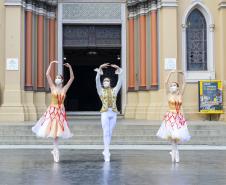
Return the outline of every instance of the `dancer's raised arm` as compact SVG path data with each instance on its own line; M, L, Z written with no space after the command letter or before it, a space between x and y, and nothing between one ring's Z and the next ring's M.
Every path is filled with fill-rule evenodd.
M69 68L70 74L70 78L66 85L62 88L64 88L64 92L66 93L74 80L74 75L71 65L69 63L65 63L64 66L67 66L65 67Z
M97 72L96 77L96 88L99 96L101 96L102 90L101 82L100 79L100 75L103 75L103 68L106 68L110 66L110 64L108 63L106 63L101 65L100 64L99 68L95 68L97 69L93 70Z
M182 74L183 77L182 80L181 95L183 95L184 94L185 86L186 85L185 76L183 71L178 71L179 74Z
M53 89L55 86L51 78L50 72L53 64L56 63L58 63L58 61L52 61L49 65L49 66L46 72L46 75L48 83L51 89Z
M110 66L116 69L115 74L119 75L118 76L118 80L116 86L114 87L114 91L116 94L117 95L121 87L122 83L122 69L118 66L114 64L113 64Z
M169 93L169 80L172 74L176 72L177 71L174 70L170 71L165 82L165 85L166 93Z

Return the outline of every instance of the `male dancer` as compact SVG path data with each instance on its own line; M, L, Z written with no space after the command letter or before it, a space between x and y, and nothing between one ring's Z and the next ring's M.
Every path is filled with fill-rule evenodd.
M103 132L104 148L104 149L103 153L105 162L109 162L110 160L110 156L109 147L111 140L113 130L116 124L117 116L117 107L116 105L117 95L121 87L122 83L122 69L116 65L107 63L105 63L98 68L100 69L94 69L97 73L96 78L96 86L98 94L102 102L102 107L100 111L101 113L101 120ZM104 78L103 83L103 88L100 80L100 76L103 75L103 68L109 68L107 67L112 67L116 69L115 74L119 75L118 76L118 80L117 84L113 89L111 86L111 79L109 78Z

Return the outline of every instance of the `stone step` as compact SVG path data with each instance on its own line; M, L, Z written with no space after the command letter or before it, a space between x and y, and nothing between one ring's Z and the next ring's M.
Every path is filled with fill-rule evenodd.
M115 129L113 133L113 136L127 136L125 137L134 136L144 136L146 137L151 136L155 136L157 131L158 130L147 130L149 129L143 130L135 130L125 129L123 130L119 129ZM192 130L190 129L189 131L192 136L204 137L206 136L211 137L221 137L225 135L226 131L222 130ZM16 131L12 129L10 130L2 130L1 128L0 133L0 137L4 137L21 136L27 136L27 137L31 136L35 136L35 135L30 129L28 130L16 130ZM102 134L102 130L100 129L97 129L93 130L76 130L71 132L77 137L81 137L84 136L88 137L97 136L101 136Z
M160 121L156 121L130 120L119 119L117 126L114 131L112 140L112 144L125 145L125 144L132 145L146 145L168 144L168 142L160 139L156 137L156 133L161 123ZM93 120L87 119L83 119L79 120L70 120L70 127L72 132L75 136L67 140L60 140L60 144L75 145L88 145L92 144L96 145L103 144L102 137L102 130L100 120L94 119ZM189 131L192 137L191 141L190 141L185 144L192 144L219 145L226 145L226 124L222 122L189 122ZM31 128L35 123L6 124L8 123L1 124L0 131L0 145L7 144L30 144L34 145L43 144L52 144L52 139L46 139L38 138L32 133Z

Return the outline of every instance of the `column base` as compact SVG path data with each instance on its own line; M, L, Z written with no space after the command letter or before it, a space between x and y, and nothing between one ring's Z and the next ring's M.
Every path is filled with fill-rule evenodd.
M149 106L148 104L146 119L149 120L162 120L163 117L166 111L168 111L167 97L164 90L160 90L158 91L150 91L150 97Z
M134 119L135 117L137 102L137 92L128 92L127 95L127 102L128 102L125 109L125 118L130 119Z
M22 102L22 92L21 90L17 90L5 89L4 92L3 99L3 103L0 107L0 121L19 122L25 121L25 118L24 107L21 102Z
M46 93L44 92L36 92L35 95L35 105L37 112L37 118L40 118L46 110L47 109L46 102Z
M25 116L25 120L30 121L36 121L37 119L37 114L36 107L34 105L34 92L26 91L25 91L23 95L24 95L24 106Z
M0 121L5 122L5 121L14 122L21 122L25 121L25 117L24 108L23 106L10 106L4 105L0 107Z
M144 92L138 92L138 103L136 107L135 118L136 119L146 119L147 109L148 105L150 101L150 96L148 91Z

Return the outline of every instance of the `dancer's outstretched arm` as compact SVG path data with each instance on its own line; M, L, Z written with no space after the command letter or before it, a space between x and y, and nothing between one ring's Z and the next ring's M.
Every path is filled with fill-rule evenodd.
M74 80L74 75L71 65L69 63L65 63L64 66L68 67L70 72L70 78L66 85L64 87L64 92L66 93Z
M177 71L173 70L171 71L170 71L165 82L166 93L169 93L169 80L172 74L176 72Z
M114 91L116 95L117 95L122 85L122 69L118 66L114 64L113 64L110 66L116 69L115 74L119 75L118 76L118 80L116 86L114 87Z
M51 78L50 72L53 64L56 63L58 63L58 61L52 61L49 66L46 72L46 75L48 83L50 87L50 89L53 89L55 86Z
M183 77L182 81L181 94L182 96L184 93L186 83L185 76L183 71L178 71L178 73L181 73Z
M96 88L99 96L103 95L102 94L102 88L100 79L100 75L103 75L103 70L101 69L109 67L109 63L104 63L106 64L103 64L94 70L95 71L97 72L96 77Z

